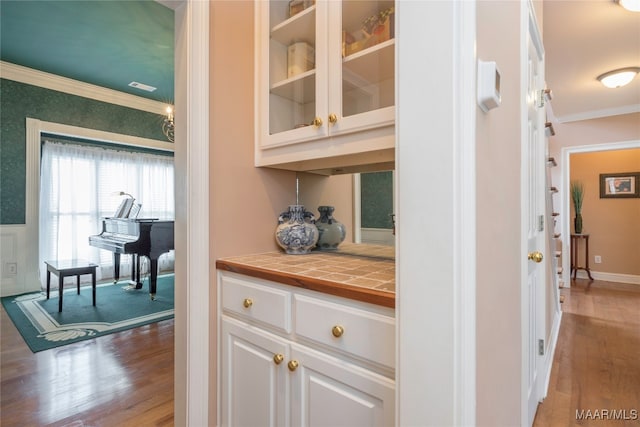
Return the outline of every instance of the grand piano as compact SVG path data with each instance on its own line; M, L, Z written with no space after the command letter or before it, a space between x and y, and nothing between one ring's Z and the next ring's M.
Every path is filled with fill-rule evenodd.
M114 264L114 281L118 282L120 274L120 254L133 254L133 261L131 282L137 290L143 288L140 279L140 256L146 256L150 261L150 291L151 300L155 299L158 269L158 259L161 255L174 249L174 221L163 221L153 218L103 218L102 230L100 234L89 237L89 245L113 252Z

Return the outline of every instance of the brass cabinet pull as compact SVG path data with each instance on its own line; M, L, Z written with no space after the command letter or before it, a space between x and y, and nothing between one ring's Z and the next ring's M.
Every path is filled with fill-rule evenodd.
M298 361L294 360L290 360L287 365L289 370L293 372L294 371L298 368L299 364Z
M345 331L343 326L339 325L337 325L332 328L332 332L333 336L337 337L341 337Z
M322 126L323 122L321 118L319 117L315 117L312 123L314 126L318 127Z
M328 117L329 121L331 124L335 124L338 120L337 115L333 113L331 113Z
M278 353L273 356L273 360L276 365L279 365L284 359L284 358L283 354Z
M246 308L252 307L253 303L252 299L248 298L245 298L243 302L243 306Z
M543 255L542 253L538 251L535 251L528 254L528 260L532 260L537 263L540 263L543 259Z

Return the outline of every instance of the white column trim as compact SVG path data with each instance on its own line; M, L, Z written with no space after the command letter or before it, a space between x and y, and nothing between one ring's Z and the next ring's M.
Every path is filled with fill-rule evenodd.
M476 1L462 2L396 2L396 72L401 69L402 79L396 79L397 97L396 140L396 278L397 282L396 309L397 320L396 425L449 426L474 425L476 408L475 281L476 260L475 122L476 109L475 82ZM424 185L438 180L439 186ZM412 37L420 31L425 37ZM434 58L438 59L438 67L433 67ZM425 117L430 118L425 128ZM439 34L438 43L433 36Z
M175 342L176 408L180 408L179 417L184 409L186 419L176 419L176 425L199 426L209 425L210 334L209 321L210 316L209 303L210 272L209 243L209 27L210 16L208 1L196 0L186 0L175 4L176 59L175 87L176 111L176 276L177 289L184 294L176 300L176 335ZM184 385L186 396L180 394Z
M454 59L454 111L454 182L454 227L453 231L454 245L454 323L456 321L454 358L455 357L454 411L456 415L455 426L473 426L476 422L476 242L476 101L476 77L477 61L475 48L476 42L476 2L472 1L454 2L455 37L454 46L457 50Z
M353 239L354 243L362 243L361 217L361 173L357 173L353 175Z
M39 198L40 164L41 157L40 146L40 142L41 132L48 128L48 123L30 118L26 118L26 145L25 149L26 159L25 183L26 187L25 212L25 229L27 241L25 245L27 252L36 255L25 259L26 272L25 279L25 285L32 283L40 283L39 266L39 225Z
M188 374L187 405L187 425L208 425L209 367L209 287L210 266L209 251L209 84L209 3L204 1L190 1L191 11L189 20L191 25L189 54L188 91L188 133L189 193L188 200L189 214L188 237L189 241L188 270L189 277L188 320Z

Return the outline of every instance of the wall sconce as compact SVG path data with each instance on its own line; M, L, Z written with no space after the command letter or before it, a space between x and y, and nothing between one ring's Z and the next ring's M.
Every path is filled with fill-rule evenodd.
M640 71L640 67L628 67L625 68L614 70L603 74L597 77L597 80L601 82L605 87L612 88L616 88L624 86L630 83Z
M162 130L164 135L170 142L174 142L174 117L173 108L169 105L166 110L167 114L163 121Z
M617 0L618 4L624 8L630 11L635 12L640 12L640 0Z

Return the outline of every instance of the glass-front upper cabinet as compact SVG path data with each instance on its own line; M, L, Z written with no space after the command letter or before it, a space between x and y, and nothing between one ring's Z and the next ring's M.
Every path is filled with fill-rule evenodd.
M337 0L257 0L257 49L256 53L258 118L259 124L257 135L261 149L284 146L393 124L395 112L394 73L394 1Z
M393 124L395 112L395 31L394 18L395 12L394 1L370 1L346 0L333 5L330 18L331 34L338 33L340 38L340 54L330 56L330 77L329 85L330 89L330 117L337 119L330 130L334 134ZM339 29L334 27L333 22L342 23ZM329 41L334 48L338 43L333 39Z

